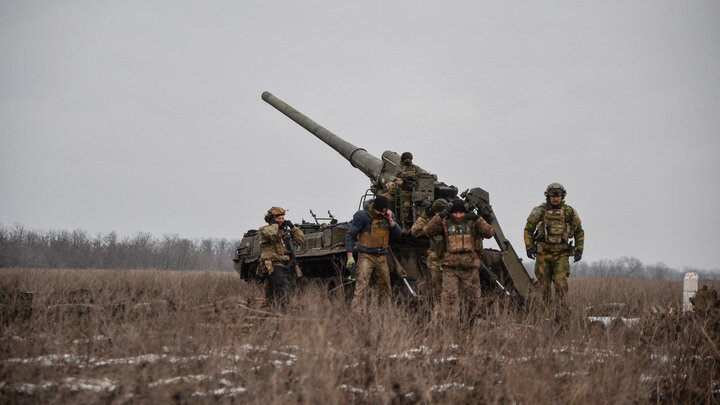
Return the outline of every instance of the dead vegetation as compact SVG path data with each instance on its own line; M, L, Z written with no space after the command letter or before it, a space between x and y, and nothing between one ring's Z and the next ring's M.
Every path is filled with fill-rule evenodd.
M4 403L45 402L257 402L268 403L311 402L410 403L421 402L620 403L647 402L716 403L720 397L720 356L718 352L718 320L681 315L672 309L680 307L681 283L673 281L594 279L571 279L569 303L573 312L559 323L531 304L521 311L498 300L486 306L483 317L472 326L449 324L424 308L400 304L384 308L373 307L363 316L354 316L341 296L319 286L310 286L294 297L285 315L268 314L256 305L262 289L244 282L234 273L192 272L57 270L0 270L0 291L3 318L0 341L0 401ZM634 326L615 321L608 326L587 320L587 311L611 311L609 315L640 318Z

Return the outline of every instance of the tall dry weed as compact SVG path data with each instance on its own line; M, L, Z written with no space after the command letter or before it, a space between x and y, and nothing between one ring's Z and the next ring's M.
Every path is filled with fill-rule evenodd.
M266 315L256 304L262 293L260 286L245 283L234 274L210 272L113 271L14 269L0 271L0 289L7 298L18 292L33 292L32 314L26 318L8 310L24 305L20 299L4 298L2 334L0 338L0 400L4 402L206 402L210 400L271 403L304 402L413 403L417 402L546 403L713 402L720 394L720 359L712 323L707 320L680 316L668 310L680 306L680 282L643 280L571 279L569 301L571 312L560 320L532 301L522 307L489 296L480 316L473 324L449 321L427 306L396 295L396 303L382 307L372 302L361 315L351 311L342 295L319 284L304 285L281 314ZM608 327L587 320L586 307L602 308L605 303L625 304L611 307L616 315L640 318L632 327L617 321Z

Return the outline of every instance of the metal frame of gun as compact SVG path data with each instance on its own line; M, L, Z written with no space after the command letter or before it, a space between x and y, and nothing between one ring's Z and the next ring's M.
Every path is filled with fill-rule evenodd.
M475 188L464 191L460 194L463 199L474 206L477 210L478 215L484 218L495 230L495 240L501 252L501 256L504 266L513 282L514 287L521 295L526 296L533 287L532 280L521 263L521 260L515 251L510 242L505 236L489 202L489 193L479 188Z
M486 274L490 279L490 280L496 284L504 291L506 295L510 296L510 292L500 283L498 278L481 260L480 265L480 267Z
M407 278L402 278L402 282L403 281L405 285L408 289L412 296L417 296L417 295L407 280Z
M397 258L391 248L388 247L388 252L391 256L395 264L397 270L404 284L407 288L413 297L418 297L417 293L416 293L407 280L406 272L404 270L402 266Z
M330 216L326 218L322 217L317 217L317 215L311 210L309 210L310 213L314 220L317 225L321 225L320 224L318 220L325 220L330 221L330 224L335 224L337 223L337 219L331 214L330 210L328 210L328 216Z

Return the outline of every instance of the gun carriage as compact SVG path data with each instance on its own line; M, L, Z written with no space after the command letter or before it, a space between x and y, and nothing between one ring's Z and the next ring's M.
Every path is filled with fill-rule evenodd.
M393 284L402 288L405 274L416 284L421 294L429 288L429 272L425 263L426 252L429 245L427 238L415 238L409 233L412 222L420 216L423 201L433 201L438 198L454 199L458 197L458 189L439 180L435 174L421 173L411 184L412 201L411 218L402 218L402 209L393 209L404 231L400 240L391 242L391 254L387 254ZM484 248L481 257L483 264L479 270L484 290L521 297L526 297L532 286L532 282L510 242L505 236L490 203L489 193L478 187L467 190L460 194L473 210L495 228L495 240L499 249ZM381 192L387 184L395 179L395 167L400 164L400 154L387 150L379 158L337 136L283 101L268 92L263 92L262 99L335 150L370 180L370 188L360 199L360 207L370 197ZM346 275L344 267L346 259L344 241L350 222L339 222L328 212L331 221L327 223L319 222L317 216L311 212L316 223L305 222L298 224L306 235L305 243L294 247L296 257L305 279L321 278L333 284L342 285ZM235 270L246 280L254 280L260 254L258 230L249 230L244 234L233 259Z

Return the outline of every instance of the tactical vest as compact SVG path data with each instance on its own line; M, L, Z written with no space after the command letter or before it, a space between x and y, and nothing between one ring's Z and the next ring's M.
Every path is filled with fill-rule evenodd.
M430 238L431 240L431 248L435 254L438 259L442 259L444 255L446 250L446 246L445 239L443 235L437 235Z
M369 233L363 232L359 233L358 241L361 246L365 248L378 248L387 249L389 245L389 241L390 231L389 224L385 218L375 219L375 216L367 212L373 220L370 231Z
M556 245L561 244L567 244L569 239L573 237L572 224L566 221L568 214L569 207L564 204L556 208L544 207L542 216L537 228L538 235L537 238L538 241Z
M461 223L457 223L453 221L445 221L446 229L446 234L447 252L452 253L472 252L475 251L475 237L472 230L473 221L465 221Z
M396 177L400 177L403 181L400 189L407 190L412 190L414 186L414 182L417 181L417 177L418 173L417 166L413 165L408 166L402 165L398 172ZM409 177L415 178L414 180L410 180Z
M261 254L264 259L270 259L284 261L289 260L289 252L285 243L284 238L281 232L278 232L277 238L269 241L265 241L261 240L260 245Z

